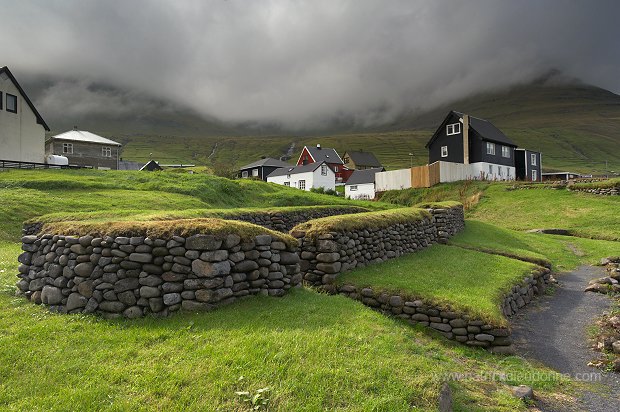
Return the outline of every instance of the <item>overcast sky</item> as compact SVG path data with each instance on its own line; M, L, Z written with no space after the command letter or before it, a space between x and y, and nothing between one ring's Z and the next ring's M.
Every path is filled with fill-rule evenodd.
M620 0L430 0L426 1L368 0L335 1L203 0L131 0L50 0L30 1L0 0L0 66L8 65L18 79L52 78L58 81L38 97L43 112L63 109L67 113L136 110L139 95L148 94L226 120L280 121L289 126L302 126L339 113L354 116L361 125L385 122L406 108L427 108L475 93L529 81L552 69L620 93ZM94 83L118 86L124 93L91 88Z

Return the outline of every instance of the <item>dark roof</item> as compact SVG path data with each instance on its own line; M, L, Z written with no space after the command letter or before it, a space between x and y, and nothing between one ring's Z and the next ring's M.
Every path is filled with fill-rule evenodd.
M10 78L17 88L22 96L29 106L35 115L37 119L37 123L43 126L46 131L50 131L50 129L27 95L11 72L6 65L0 69L0 74L4 73Z
M153 160L148 161L141 169L140 167L140 171L147 170L145 171L150 171L163 170L161 166L155 161Z
M372 152L356 151L348 151L344 153L357 165L369 166L376 167L382 167L381 163L380 163L376 157Z
M517 147L515 143L489 121L469 115L470 128L477 132L483 140L486 140L503 144L510 146ZM445 125L448 119L453 115L455 115L461 118L465 115L461 112L451 111L444 120L441 125L433 135L425 147L429 147L437 137L440 131Z
M375 174L384 171L383 166L379 168L374 168L362 170L355 170L349 178L346 183L346 185L353 185L371 183L375 183Z
M335 150L332 148L321 148L314 146L306 146L307 149L315 162L320 162L324 161L328 163L337 164L343 164L342 160Z
M312 172L326 162L318 162L316 163L311 163L306 165L298 166L294 166L288 165L289 167L280 168L275 170L266 177L273 177L286 175L291 174L295 174L307 172Z
M270 167L268 166L277 167L288 167L293 166L288 163L278 159L270 158L264 158L259 160L241 167L240 166L240 170L248 169L258 167L265 166Z

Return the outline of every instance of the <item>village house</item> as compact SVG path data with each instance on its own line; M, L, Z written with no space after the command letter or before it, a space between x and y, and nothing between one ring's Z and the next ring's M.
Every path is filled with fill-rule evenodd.
M358 151L346 151L342 158L344 164L348 169L357 170L362 170L366 169L379 168L383 167L382 165L376 157L372 152Z
M470 179L493 180L515 180L515 166L514 151L517 145L489 121L457 112L451 111L444 120L426 145L429 152L429 164L436 162L445 162L463 165L467 167L453 168L441 178L441 182L446 182Z
M288 168L292 167L292 165L281 160L272 158L263 158L259 160L244 166L239 169L239 176L242 178L258 178L262 180L267 181L267 177L274 171L280 168L286 167Z
M298 166L290 166L285 168L281 168L274 171L267 177L267 181L270 182L303 190L308 191L313 188L321 188L335 190L335 173L325 161L314 163Z
M350 199L365 200L373 200L376 194L375 187L375 177L376 173L382 172L385 170L382 166L377 168L359 170L355 170L350 177L345 185L345 197Z
M515 151L515 159L516 179L521 181L542 182L542 157L541 153L521 148L517 148Z
M45 132L50 129L7 66L0 68L0 160L16 162L43 163L45 154Z
M344 166L344 163L336 151L332 148L322 148L320 144L317 144L316 147L310 146L304 146L297 163L298 166L307 165L317 163L325 162L334 173L336 179L336 183L344 183L352 173L352 171Z
M45 144L47 154L62 156L67 157L71 166L88 167L105 170L117 170L119 167L121 144L111 140L86 131L82 131L76 129L51 137Z

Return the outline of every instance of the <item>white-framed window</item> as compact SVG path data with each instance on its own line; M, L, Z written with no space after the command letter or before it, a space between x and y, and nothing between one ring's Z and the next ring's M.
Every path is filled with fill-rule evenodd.
M257 177L259 176L259 169L257 168L255 169L253 169L252 172L252 176Z
M241 173L242 178L247 178L248 176L248 171L242 171L242 175Z
M358 186L356 185L350 185L349 190L352 191L356 191L358 190Z
M306 186L306 184L305 180L300 180L298 185L299 189L304 190L305 190Z
M453 123L455 124L450 124L446 126L446 134L449 135L453 135L460 134L461 130L461 124L459 123Z
M507 146L502 146L502 157L506 158L510 158L510 148Z
M6 94L6 111L14 113L17 113L17 96L7 93Z
M537 170L532 170L532 181L536 181L538 180L537 177Z
M441 149L441 157L447 157L448 155L448 146L442 146Z
M63 143L63 154L73 154L73 144L71 143Z
M325 165L321 165L321 175L323 176L327 176L328 172L328 166L324 164Z
M537 158L536 154L532 153L531 156L531 165L536 166L537 164Z
M111 147L104 147L106 146L102 147L102 156L105 157L112 157L112 152Z
M290 187L290 182L284 182L283 185L289 187Z
M495 144L491 142L487 142L486 144L486 148L487 154L491 155L495 155Z
M489 175L493 175L493 165L489 165Z
M339 169L338 170L338 166L334 166L334 172L337 173Z

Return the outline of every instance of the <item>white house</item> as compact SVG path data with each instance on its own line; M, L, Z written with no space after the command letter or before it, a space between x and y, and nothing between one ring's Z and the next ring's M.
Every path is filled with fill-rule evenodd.
M0 69L0 160L40 163L44 163L45 153L45 132L50 129L6 65Z
M355 170L345 185L345 197L350 199L367 200L371 200L375 198L375 175L385 169L381 167L379 168L373 168L361 170Z
M286 167L275 170L267 176L267 182L270 182L286 186L294 187L299 189L308 191L312 188L321 188L335 190L335 183L336 177L334 172L325 161L318 163L313 163L305 165L293 167Z

